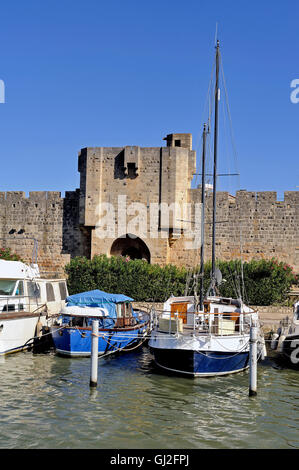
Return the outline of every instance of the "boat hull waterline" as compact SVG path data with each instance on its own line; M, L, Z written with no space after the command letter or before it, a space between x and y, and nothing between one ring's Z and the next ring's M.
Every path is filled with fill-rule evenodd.
M53 327L51 330L54 343L57 354L72 357L91 357L92 328L62 327ZM99 329L98 345L98 354L101 355L111 354L123 350L130 348L134 348L144 342L147 336L148 328L148 320L134 328L110 330L102 331L104 330Z
M35 337L37 324L38 320L43 321L46 317L35 314L8 313L0 318L0 355L4 355L17 352L28 349L32 344Z
M246 369L249 365L249 335L237 335L233 337L218 337L202 336L196 337L192 336L188 337L183 335L178 337L174 335L165 334L158 332L153 334L149 342L149 346L155 362L161 368L177 373L195 377L199 376L203 377L232 374Z
M282 352L283 356L289 363L292 367L299 368L299 334L295 334L291 335L288 335L283 342L282 348Z

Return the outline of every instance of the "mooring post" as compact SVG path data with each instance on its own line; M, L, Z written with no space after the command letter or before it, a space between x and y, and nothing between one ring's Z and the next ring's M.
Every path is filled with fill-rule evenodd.
M91 362L90 383L90 387L96 387L97 385L98 369L98 341L99 325L99 321L97 320L93 320L92 323L92 328L91 349Z
M250 332L250 336L249 369L249 396L256 396L257 394L257 335L258 337L257 330L257 325L255 321L253 320L251 325Z

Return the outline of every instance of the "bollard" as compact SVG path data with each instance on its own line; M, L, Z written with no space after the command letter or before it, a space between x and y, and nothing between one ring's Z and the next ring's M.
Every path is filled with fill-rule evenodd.
M97 386L98 366L98 345L99 321L97 320L93 320L92 322L92 326L91 351L91 360L90 381L90 387L95 387Z
M257 326L255 322L253 320L250 330L250 341L249 364L249 396L256 396L257 394L257 335L258 337L257 330Z

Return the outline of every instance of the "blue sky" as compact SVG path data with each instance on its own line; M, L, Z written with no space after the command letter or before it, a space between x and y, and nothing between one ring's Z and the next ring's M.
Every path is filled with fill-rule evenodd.
M286 190L299 190L298 144L299 104L290 103L291 81L299 76L299 38L298 29L299 7L296 1L241 1L162 0L56 1L12 1L1 5L1 28L0 77L5 83L5 103L0 105L1 191L20 190L24 191L53 190L64 192L79 187L79 174L77 170L77 155L80 148L88 146L121 146L125 145L160 146L165 135L174 132L192 132L195 150L199 150L205 101L213 63L215 27L217 22L237 154L241 188L254 191L276 190L280 199ZM225 170L220 151L219 171ZM226 183L220 182L221 190Z

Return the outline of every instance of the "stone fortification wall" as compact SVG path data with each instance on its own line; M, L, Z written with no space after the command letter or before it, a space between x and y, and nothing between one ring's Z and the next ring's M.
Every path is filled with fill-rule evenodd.
M278 201L276 192L256 192L239 191L233 196L226 192L217 192L216 227L216 258L223 260L228 260L240 258L242 249L242 258L246 261L253 259L268 259L275 258L294 267L295 272L299 274L299 235L298 231L299 215L299 191L293 191L285 192L283 201ZM193 266L200 261L199 251L186 250L184 236L172 241L167 262L179 265ZM205 261L210 260L212 252L212 191L206 195L205 226ZM189 201L195 204L201 200L201 191L197 189L189 189Z
M269 259L273 257L288 264L292 265L297 273L299 272L299 236L298 232L299 210L299 192L285 192L283 201L278 201L276 192L257 192L237 191L235 198L226 193L219 193L217 200L217 220L225 222L217 224L216 232L217 238L216 252L218 257L225 260L240 257L240 239L242 247L242 256L244 260L257 259ZM206 231L208 235L206 252L209 258L211 251L211 225L207 224ZM211 196L210 194L207 213L207 220L211 219Z
M192 147L192 134L170 134L165 138L168 146L143 148L137 146L84 148L79 152L78 167L80 174L80 189L66 192L64 199L59 192L30 192L27 198L24 192L0 192L0 246L9 247L28 262L32 260L33 238L38 241L38 261L42 270L62 275L65 264L74 256L81 255L91 257L96 254L119 255L143 258L152 263L192 267L200 263L200 248L185 245L188 240L188 229L194 222L195 214L177 216L170 213L172 220L166 228L161 210L152 214L152 204L169 206L176 204L180 206L189 205L195 209L201 199L201 189L191 189L191 182L196 169L196 157ZM258 192L238 191L234 197L224 192L217 192L216 256L223 261L241 257L241 245L243 260L276 258L292 266L299 274L299 191L285 191L284 200L278 202L276 192ZM205 235L205 261L211 259L212 243L212 192L208 192L206 198ZM100 215L105 204L113 209L107 209L115 222L113 231L103 235L99 229ZM136 203L139 207L124 214L118 198L126 201L126 209ZM136 228L143 219L144 233L138 234ZM126 221L125 228L121 222L125 216ZM133 240L128 234L138 235ZM182 219L182 223L178 224L178 219Z
M35 259L34 244L34 238L38 245L38 255L37 260L41 271L50 276L64 275L63 270L64 265L69 261L71 256L82 253L81 240L82 236L78 222L79 191L67 192L65 198L62 198L60 192L30 192L27 198L24 192L11 191L0 193L0 246L9 248L22 257L25 262L30 262Z
M2 247L9 247L27 262L32 260L34 244L33 237L38 241L38 260L41 270L53 275L62 275L64 265L74 256L80 255L91 256L91 252L110 254L109 250L114 238L102 240L92 239L93 227L80 225L80 190L67 192L64 199L59 192L30 192L27 198L24 192L12 192L0 193L0 234ZM238 191L235 197L220 191L217 196L217 232L216 254L219 259L228 260L240 257L240 235L242 242L242 255L244 260L276 258L294 267L295 271L299 273L299 240L298 231L299 209L299 192L286 192L283 201L277 201L275 192L256 192ZM200 261L199 250L189 250L185 248L185 239L184 235L173 239L144 239L150 249L151 261L163 265L170 263L192 267ZM206 201L205 249L205 261L211 258L211 247L212 194L208 194ZM200 201L200 191L193 188L190 192L190 201Z

